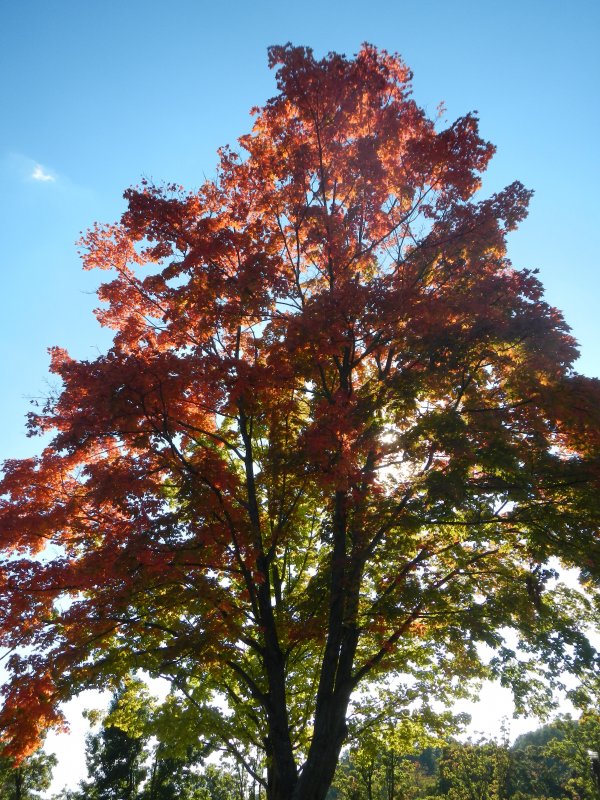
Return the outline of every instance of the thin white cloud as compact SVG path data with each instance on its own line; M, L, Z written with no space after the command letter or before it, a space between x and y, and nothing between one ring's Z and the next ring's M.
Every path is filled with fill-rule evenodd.
M45 171L41 164L35 164L34 168L30 176L32 179L43 182L53 182L56 180L54 176L48 172Z
M6 151L2 153L0 149L0 187L7 181L11 184L28 186L30 190L35 192L35 184L49 200L52 196L56 200L56 192L66 200L78 198L76 199L87 202L96 198L95 192L89 187L72 181L67 175L43 164L30 156L16 151ZM46 187L51 192L42 191L42 186Z

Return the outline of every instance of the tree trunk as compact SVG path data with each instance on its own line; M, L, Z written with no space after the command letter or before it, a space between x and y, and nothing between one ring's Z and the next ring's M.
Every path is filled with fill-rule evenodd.
M23 800L24 795L23 788L23 770L20 766L14 770L15 800Z
M331 581L329 591L329 623L316 700L313 735L307 758L299 776L294 762L289 735L287 709L285 703L285 678L283 660L274 667L268 661L282 657L278 645L269 647L270 625L266 629L265 636L267 643L265 662L268 674L271 700L277 699L269 714L270 746L273 756L273 773L268 775L268 800L324 800L333 780L342 747L347 734L346 716L351 693L355 685L352 675L353 664L359 637L357 619L362 568L361 558L348 554L347 503L346 491L336 491L333 518L333 546L331 558ZM275 734L276 726L282 731L284 725L286 734L279 743ZM270 602L262 618L272 620ZM259 593L268 589L268 572L264 583L259 589ZM281 719L276 719L281 711Z
M321 731L315 731L315 736L308 757L294 791L292 798L285 799L288 800L324 800L332 782L338 762L340 753L347 731L345 720L345 707L343 713L336 713L336 718L331 726L324 726Z

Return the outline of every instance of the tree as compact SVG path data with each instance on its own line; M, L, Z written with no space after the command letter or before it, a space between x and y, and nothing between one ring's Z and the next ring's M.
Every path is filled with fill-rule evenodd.
M138 800L141 786L147 776L148 771L145 766L148 755L147 748L148 740L147 727L150 698L142 689L140 682L129 679L114 693L105 719L99 731L88 735L86 741L86 761L89 779L81 784L81 797L91 800Z
M507 776L509 768L509 753L507 744L490 741L481 741L474 743L452 743L444 749L439 765L439 793L451 800L502 800L507 797Z
M398 800L410 800L420 794L419 790L426 784L427 779L420 769L420 765L416 757L408 757L393 746L382 743L378 750L370 746L372 742L361 743L353 747L341 759L334 781L333 786L341 800ZM430 778L429 783L434 783Z
M431 794L435 786L439 748L443 743L442 736L446 737L462 728L465 722L465 715L437 714L428 719L422 718L415 719L405 712L395 727L386 723L370 726L356 735L340 761L332 788L344 800L409 800Z
M101 722L100 729L89 734L86 741L87 780L81 781L78 792L66 791L65 796L69 800L153 800L200 800L213 784L220 786L216 777L210 778L200 774L197 768L201 761L201 753L195 753L188 748L184 755L177 755L182 747L158 740L155 735L160 727L156 725L158 710L157 701L149 695L146 686L141 680L128 676L113 694L107 715L88 711L87 715L93 723ZM176 737L176 731L171 731L171 736Z
M518 737L510 751L510 764L507 783L508 795L518 800L525 798L562 798L570 795L566 786L572 774L570 766L562 759L553 754L555 741L565 738L568 726L577 726L574 721L561 721L545 725L541 728Z
M81 690L138 667L172 681L174 710L189 721L188 733L200 741L210 738L240 760L273 799L323 799L354 721L384 715L387 696L398 706L451 698L472 679L493 673L512 686L521 705L542 685L535 675L584 671L596 658L583 630L592 612L585 596L553 585L552 558L581 567L586 580L598 566L599 384L572 371L577 348L560 313L543 302L541 286L532 272L515 270L506 256L506 235L524 218L530 193L518 182L485 199L473 199L494 147L479 137L476 117L469 113L446 128L428 118L410 97L410 73L400 59L367 45L352 59L333 53L318 61L308 48L271 47L279 93L256 112L252 133L239 139L243 155L222 149L217 177L194 192L143 183L125 193L128 207L118 225L94 227L83 241L85 267L115 271L100 290L99 322L116 330L111 350L92 361L78 361L54 347L50 368L63 387L30 417L31 432L55 432L39 458L7 462L0 490L2 545L13 554L2 569L2 645L13 650L1 721L8 755L26 754L46 727L61 725L59 703ZM266 768L257 772L244 754L258 749ZM519 655L504 640L511 629L523 643ZM496 651L489 665L481 659L481 642Z
M39 800L41 793L49 789L52 777L52 771L57 762L56 756L47 754L42 751L38 751L23 761L16 769L9 759L4 758L0 759L0 797L4 800Z
M600 713L596 710L588 710L576 722L568 718L559 720L556 724L557 735L549 741L542 750L543 755L551 762L558 762L562 768L564 789L563 794L584 800L597 800L600 790L598 780L597 767L593 762L592 753L598 753L600 746Z

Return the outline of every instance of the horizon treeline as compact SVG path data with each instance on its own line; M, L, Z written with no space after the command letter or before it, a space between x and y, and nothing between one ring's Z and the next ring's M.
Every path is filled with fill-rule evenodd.
M598 761L594 765L592 753L600 751L600 713L588 710L577 720L565 715L517 738L511 745L507 726L497 739L485 737L463 741L455 736L435 736L415 719L405 726L383 724L377 729L369 729L342 756L327 800L469 800L597 800L600 796ZM76 789L64 789L51 800L262 800L266 795L258 780L267 769L255 752L192 747L186 740L185 732L165 726L161 708L138 679L130 679L114 692L107 713L88 712L92 728L86 739L87 776ZM40 750L14 770L6 759L0 763L0 800L35 800L47 796L57 758Z

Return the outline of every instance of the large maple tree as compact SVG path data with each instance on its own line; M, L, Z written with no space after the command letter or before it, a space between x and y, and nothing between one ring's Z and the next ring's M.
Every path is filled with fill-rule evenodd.
M391 711L385 697L406 710L461 690L467 678L496 673L524 700L541 660L549 676L592 668L595 656L583 632L594 601L554 585L553 564L579 566L584 580L598 575L598 383L572 371L577 348L560 313L545 303L534 273L513 268L506 255L506 235L524 218L530 194L519 182L486 199L472 199L495 148L478 135L477 118L468 114L444 129L410 99L410 72L399 58L367 45L352 59L333 53L318 61L309 49L288 46L270 49L270 65L277 68L278 94L261 107L239 153L222 149L217 177L193 192L145 183L126 192L128 207L118 225L93 227L85 239L85 266L115 273L100 289L99 322L116 330L112 348L92 361L77 361L55 347L51 367L63 388L30 418L33 431L54 433L39 458L7 462L0 490L1 547L9 554L1 571L1 644L11 652L0 720L8 754L20 756L34 748L45 728L61 724L60 701L137 668L172 680L172 707L201 738L207 731L250 769L248 747L263 755L266 770L254 772L272 800L320 800L326 795L343 743L356 725Z

